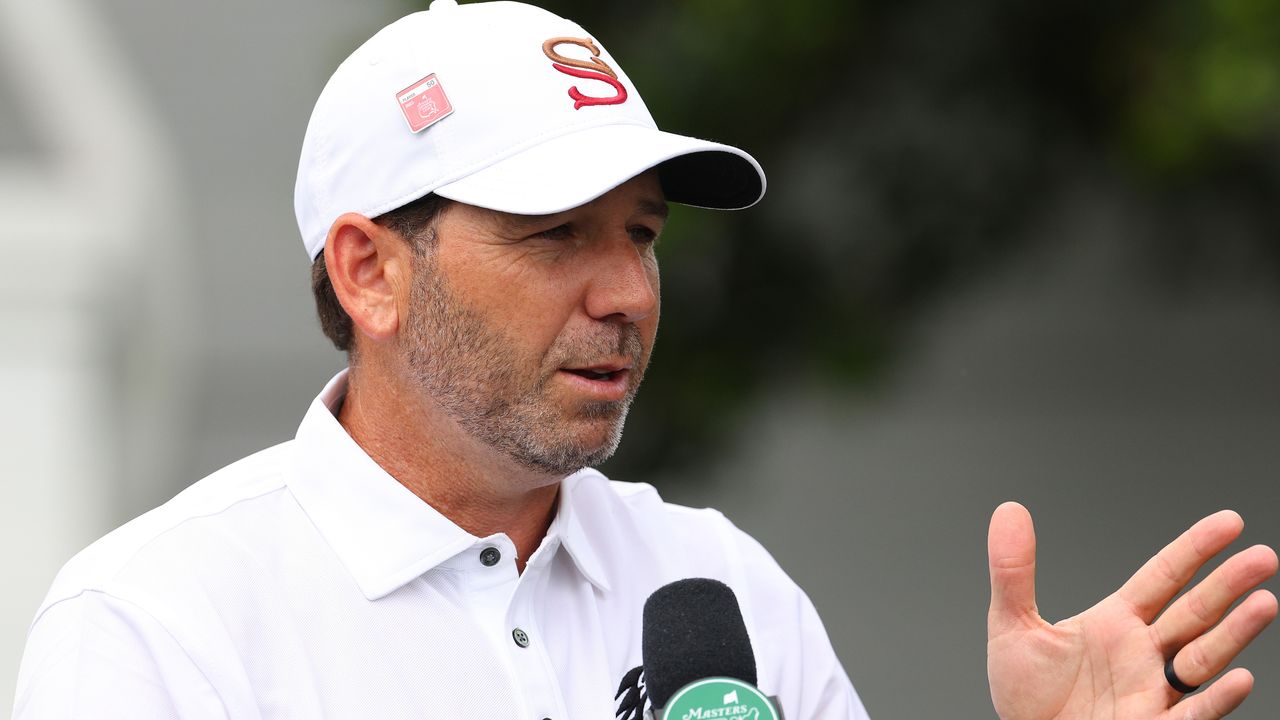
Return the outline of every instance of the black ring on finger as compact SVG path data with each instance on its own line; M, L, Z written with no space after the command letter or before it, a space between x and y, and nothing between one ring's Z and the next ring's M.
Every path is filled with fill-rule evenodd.
M1164 673L1166 680L1171 687L1176 691L1183 694L1188 694L1196 692L1200 686L1189 686L1178 678L1174 669L1174 659L1172 656L1165 664L1164 669Z

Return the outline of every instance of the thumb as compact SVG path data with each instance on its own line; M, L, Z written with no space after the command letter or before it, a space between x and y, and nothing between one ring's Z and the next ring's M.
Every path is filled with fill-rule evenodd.
M1006 502L996 509L991 520L988 539L988 553L992 595L988 621L988 638L993 637L1038 617L1035 596L1035 558L1036 548L1034 530L1030 514L1020 503Z

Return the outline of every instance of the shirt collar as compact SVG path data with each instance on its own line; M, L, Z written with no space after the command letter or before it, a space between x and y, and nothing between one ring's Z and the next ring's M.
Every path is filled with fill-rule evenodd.
M592 493L588 489L587 478L593 475L603 479L595 469L584 469L564 479L561 484L557 513L548 532L548 537L559 537L579 571L601 591L608 591L610 587L601 561L595 549L595 545L583 524L582 517L584 512L590 513Z
M347 391L347 369L332 378L305 414L296 436L293 469L287 480L290 490L368 599L375 601L482 541L448 519L397 481L363 451L335 418ZM583 509L575 499L583 475L596 471L585 470L562 480L558 510L546 537L562 543L580 572L601 590L609 589L601 565L579 517Z

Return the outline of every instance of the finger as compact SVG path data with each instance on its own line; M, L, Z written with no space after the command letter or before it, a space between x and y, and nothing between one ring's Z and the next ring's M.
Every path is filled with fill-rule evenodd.
M988 549L992 596L989 615L989 638L997 635L1013 626L1024 622L1029 618L1038 618L1035 599L1035 562L1036 546L1032 519L1026 508L1015 502L1006 502L996 509L991 520L988 539Z
M1274 550L1266 546L1258 545L1236 554L1175 602L1162 614L1153 626L1160 647L1167 652L1175 651L1205 633L1220 620L1233 603L1250 590L1276 574L1279 562Z
M1121 598L1128 602L1145 622L1150 623L1164 606L1185 586L1201 566L1237 538L1243 528L1243 521L1235 511L1223 510L1199 521L1142 566L1118 591Z
M1236 709L1247 697L1253 688L1254 678L1247 669L1237 668L1221 678L1200 694L1186 698L1161 717L1174 718L1178 720L1219 720Z
M1191 686L1198 686L1210 680L1223 670L1237 654L1262 632L1277 616L1277 601L1275 596L1267 590L1259 590L1234 609L1222 623L1180 650L1174 657L1173 667L1175 675L1184 683Z

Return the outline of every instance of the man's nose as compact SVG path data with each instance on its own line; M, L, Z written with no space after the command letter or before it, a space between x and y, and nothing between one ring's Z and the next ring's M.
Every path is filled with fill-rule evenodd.
M595 319L634 323L641 321L655 311L658 303L658 275L656 259L652 257L652 247L636 243L629 237L605 243L603 249L592 262L592 277L586 297L586 310Z

